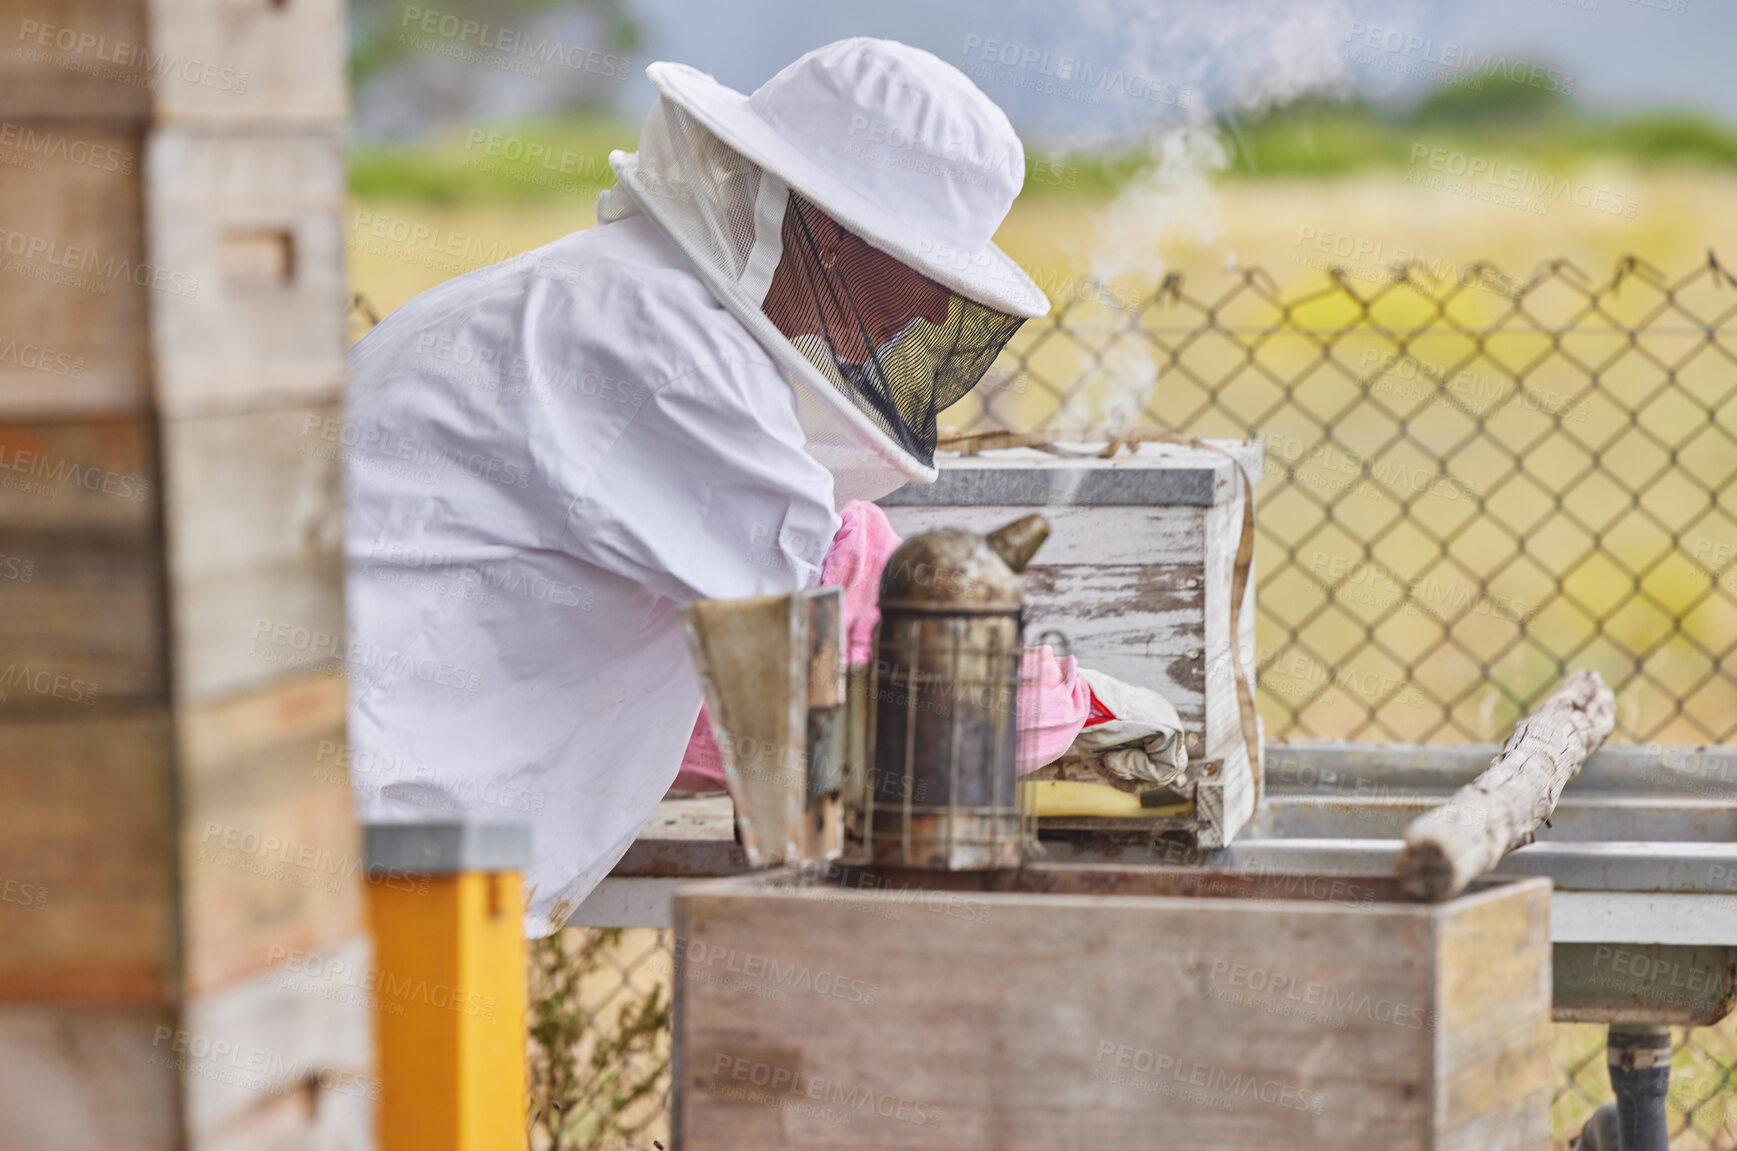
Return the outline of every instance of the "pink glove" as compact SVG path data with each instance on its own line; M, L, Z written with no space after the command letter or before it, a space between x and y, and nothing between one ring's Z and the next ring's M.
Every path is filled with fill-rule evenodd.
M871 660L874 629L879 621L878 586L886 561L902 541L877 505L854 500L841 508L841 525L822 564L819 585L842 587L848 663L861 664ZM1027 653L1020 671L1026 682L1020 693L1021 732L1018 771L1029 772L1062 756L1085 724L1091 705L1091 692L1072 657L1057 659L1047 645ZM703 704L673 788L683 790L722 790L725 786L722 765Z

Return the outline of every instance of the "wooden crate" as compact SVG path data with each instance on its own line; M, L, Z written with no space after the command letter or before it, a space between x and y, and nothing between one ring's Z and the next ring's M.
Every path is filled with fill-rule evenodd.
M340 418L340 406L330 403L162 421L166 518L178 527L169 538L168 572L177 700L205 701L303 676L310 665L327 666L336 675L344 649L342 505L342 460L317 433ZM273 643L281 625L289 625L305 643Z
M1542 1151L1550 1146L1550 886L1546 880L1492 881L1438 906L1397 902L1391 881L1048 865L1001 873L850 873L842 886L798 887L788 873L742 877L688 886L674 896L676 965L673 1123L679 1149L1046 1151L1059 1147L1183 1147L1205 1151L1410 1151Z
M75 716L0 722L0 863L0 1002L32 1001L73 1005L169 1003L175 991L175 908L172 882L170 728L166 708L117 709L110 707Z
M140 185L144 146L139 127L91 120L14 120L0 119L0 266L0 417L142 412L148 397L147 305L155 285L168 284L167 270L153 268L145 259ZM9 90L9 81L0 78L0 92Z
M1232 458L1211 450L1150 443L1136 453L1102 461L1091 449L1011 449L962 458L940 456L941 476L932 486L909 485L880 502L893 526L904 536L948 525L983 532L1035 511L1047 516L1053 531L1026 571L1027 643L1052 642L1058 631L1081 664L1156 691L1174 704L1187 732L1190 760L1218 762L1215 774L1199 778L1196 817L1190 823L1201 847L1227 844L1252 814L1260 764L1248 764L1230 657L1230 587L1244 505ZM1239 617L1241 654L1252 697L1254 668L1254 580L1251 576ZM1260 445L1223 440L1257 482L1262 460Z
M155 293L150 314L157 403L169 415L326 401L342 393L347 357L342 221L346 190L343 139L333 130L243 134L188 130L159 130L149 142L146 196L151 261L198 282L197 292Z

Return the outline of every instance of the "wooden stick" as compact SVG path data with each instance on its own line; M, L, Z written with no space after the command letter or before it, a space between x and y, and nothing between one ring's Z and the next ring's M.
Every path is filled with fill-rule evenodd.
M1454 896L1516 848L1532 842L1537 828L1552 814L1567 782L1578 774L1585 759L1605 741L1614 727L1614 695L1595 671L1578 670L1569 674L1554 693L1518 724L1489 768L1448 802L1411 822L1395 869L1402 889L1415 899L1436 901Z

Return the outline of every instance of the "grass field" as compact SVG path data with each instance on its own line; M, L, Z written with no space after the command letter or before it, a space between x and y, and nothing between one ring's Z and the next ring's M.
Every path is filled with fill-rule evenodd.
M1525 278L1540 261L1567 258L1592 275L1603 275L1623 254L1635 254L1672 273L1703 260L1709 250L1737 258L1737 174L1699 169L1641 171L1591 166L1569 174L1575 187L1609 188L1635 202L1633 218L1562 200L1543 201L1547 214L1478 200L1452 191L1407 184L1403 173L1371 172L1340 180L1226 180L1218 190L1222 235L1211 243L1173 236L1140 250L1205 285L1228 264L1263 267L1282 285L1317 277L1326 264L1343 264L1356 279L1380 280L1393 262L1413 260L1445 274L1474 261L1489 261L1508 275ZM383 313L455 274L517 254L593 224L597 184L566 180L573 189L517 198L494 196L458 199L360 190L354 195L348 240L351 284ZM998 233L997 240L1055 296L1082 289L1077 278L1091 276L1094 244L1119 246L1095 235L1110 196L1103 192L1073 195L1040 190L1022 197ZM1156 277L1133 273L1116 282L1120 290L1150 289ZM1211 215L1196 213L1187 222L1211 224Z

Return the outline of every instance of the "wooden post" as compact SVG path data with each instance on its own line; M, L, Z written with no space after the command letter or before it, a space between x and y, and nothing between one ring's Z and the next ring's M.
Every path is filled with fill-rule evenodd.
M1577 775L1586 758L1604 742L1614 727L1614 695L1595 671L1577 670L1566 677L1556 691L1519 723L1487 771L1457 792L1447 803L1419 817L1409 826L1395 869L1404 892L1417 899L1440 900L1456 895L1509 852L1532 841L1537 828L1550 817L1567 782Z
M527 824L377 824L367 828L368 904L375 945L375 1009L380 1082L379 1151L522 1151L525 1139L525 968L522 929L524 906L520 869L530 860Z

